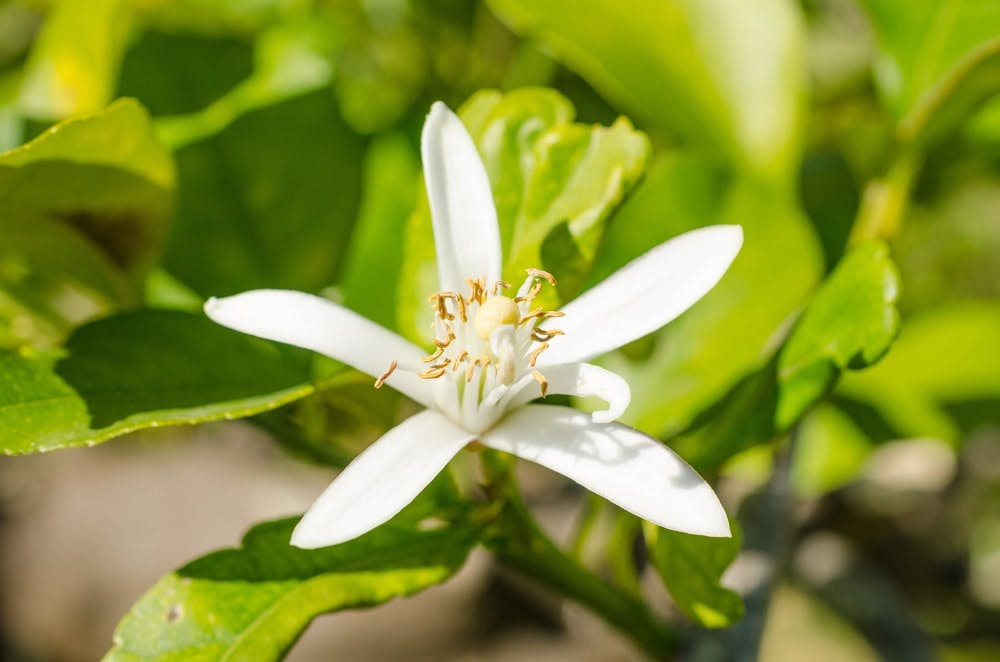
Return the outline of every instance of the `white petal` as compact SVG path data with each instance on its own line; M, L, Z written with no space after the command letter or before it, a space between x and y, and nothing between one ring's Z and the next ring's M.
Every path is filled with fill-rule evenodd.
M436 411L427 410L413 416L388 432L370 446L349 464L308 510L292 532L291 545L311 549L342 543L362 535L389 520L411 502L474 436L457 427Z
M500 237L496 211L487 173L472 139L458 117L441 102L435 102L422 129L422 156L425 180L433 222L439 279L441 290L461 292L466 289L466 279L485 276L488 282L499 280L501 273L501 256Z
M624 413L630 401L630 390L627 382L616 373L594 365L583 363L573 363L545 367L539 370L548 383L547 393L568 395L580 397L597 397L608 403L608 409L592 412L592 420L597 423L608 423L617 419ZM541 396L540 384L533 376L527 375L519 380L511 389L504 401L504 406L512 408L519 407Z
M631 262L562 308L565 317L554 319L542 326L557 327L565 332L539 358L539 364L548 365L587 360L628 343L660 328L681 314L711 290L724 274L742 246L742 229L734 225L718 225L698 229L681 235L659 245Z
M210 298L204 306L205 313L215 322L244 333L316 351L376 377L384 373L395 359L401 366L409 366L412 370L398 369L386 380L386 384L426 406L433 402L430 387L425 380L418 378L412 368L419 366L424 353L416 346L396 334L333 302L307 293L284 290L255 290L220 299Z
M677 455L655 440L631 428L618 424L596 424L584 413L565 407L538 405L528 405L509 416L496 427L479 438L485 445L540 464L567 477L624 509L659 526L683 532L716 537L727 537L731 535L727 516L712 488Z

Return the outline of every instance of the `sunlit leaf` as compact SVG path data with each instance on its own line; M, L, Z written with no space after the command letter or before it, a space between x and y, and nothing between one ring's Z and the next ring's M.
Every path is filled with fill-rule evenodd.
M797 166L803 122L803 98L805 87L803 23L793 3L771 0L750 3L739 0L638 0L625 6L593 0L578 2L533 2L526 0L489 0L490 7L517 32L537 39L609 99L650 127L664 127L727 158L738 169L788 185Z
M438 527L421 527L419 517L441 514L422 507L419 501L389 523L357 539L341 545L310 551L290 547L288 542L295 520L289 519L261 524L248 531L239 548L222 550L193 561L164 578L143 597L119 625L114 636L115 645L105 659L109 661L134 661L250 659L264 661L281 659L315 616L340 610L374 606L396 597L411 595L448 579L462 564L479 537L479 530L466 524L441 521Z
M118 305L135 302L137 285L160 250L173 193L174 175L172 159L155 138L146 111L133 100L122 100L97 113L63 121L28 144L0 155L0 214L4 237L0 250L0 298L9 301L0 316L9 320L22 315L21 327L33 327L4 345L28 343L45 346L74 325Z
M743 616L743 602L738 594L720 584L722 574L739 553L741 540L738 529L734 526L734 535L730 538L711 538L672 531L647 525L645 531L650 553L650 559L677 605L687 615L700 625L711 628L727 627Z
M34 42L22 83L18 106L26 115L45 120L61 119L70 115L97 111L111 100L131 19L130 3L125 0L55 0L49 9L41 32Z
M900 135L905 140L928 139L942 135L988 98L1000 91L1000 4L994 0L963 2L959 0L924 0L902 3L891 0L865 0L861 3L867 10L874 26L880 47L879 59L875 62L875 72L879 90L900 122Z
M80 327L66 343L66 356L58 361L0 352L0 437L4 454L23 454L98 443L136 429L245 416L280 405L313 392L309 365L302 355L220 327L203 317L177 311L143 310L106 319Z

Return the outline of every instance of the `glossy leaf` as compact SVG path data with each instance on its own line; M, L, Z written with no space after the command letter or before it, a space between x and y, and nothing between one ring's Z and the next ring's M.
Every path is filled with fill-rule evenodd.
M1000 91L1000 4L994 0L967 2L955 0L924 0L902 3L891 0L864 0L863 4L872 20L880 47L879 59L875 62L875 73L880 92L900 122L900 135L905 140L921 140L940 136L966 116L982 102Z
M505 279L520 285L528 267L549 269L560 279L559 296L565 300L577 291L602 239L607 219L643 173L649 148L647 139L622 117L609 128L573 123L573 106L556 91L538 88L526 88L505 94L488 90L471 97L458 111L477 144L488 172L497 208L503 246ZM431 223L424 195L408 227L406 253L400 292L401 324L406 331L419 339L425 332L426 293L436 291ZM558 243L556 250L546 250L546 241Z
M687 534L646 525L645 530L651 561L679 608L699 625L710 628L726 627L739 620L743 614L743 602L737 593L721 585L720 579L727 567L734 561L740 550L741 538L734 522L732 538L712 538Z
M79 328L68 340L65 357L56 362L0 352L0 426L4 454L23 454L97 443L137 429L246 416L302 397L312 392L309 367L302 355L217 326L203 317L176 311L143 310L98 321Z
M663 127L724 157L740 170L788 185L796 168L800 149L805 83L802 20L792 3L776 0L748 3L741 0L640 0L625 7L605 2L532 2L528 0L490 0L490 7L519 34L534 37L613 102L651 127Z
M221 296L259 287L284 288L315 291L334 283L352 229L359 200L363 142L340 121L333 98L326 92L317 92L254 111L235 120L229 127L209 139L189 145L177 153L180 187L177 213L164 264L168 271L203 296Z
M803 313L780 353L777 366L781 392L776 421L779 428L786 428L799 418L807 407L828 392L839 374L849 368L858 369L874 364L887 352L898 331L899 315L895 306L899 293L899 274L888 254L888 248L880 242L870 242L854 249L846 256L818 291Z
M422 509L419 502L389 523L355 540L336 546L307 551L288 546L294 518L257 525L248 532L239 548L218 551L194 561L162 579L134 607L117 628L114 637L115 645L105 658L108 662L187 660L253 659L263 661L280 659L315 617L324 613L378 605L393 598L411 595L447 579L460 567L479 536L478 530L466 524L443 522L434 528L420 527L420 517L439 514Z
M702 414L693 427L672 441L676 449L701 470L714 470L733 455L754 445L766 442L791 427L817 402L831 390L842 372L861 369L880 359L888 349L898 331L898 314L894 306L898 290L898 275L884 244L871 241L851 251L814 295L783 345L763 369L748 376L733 388L725 398Z
M22 112L32 117L45 120L60 119L74 114L95 112L111 100L131 19L129 3L124 0L93 0L83 3L72 0L55 0L50 8L40 34L34 42L24 75L19 98L19 106Z
M164 234L174 186L173 161L154 136L146 111L135 100L122 100L97 113L61 122L26 145L0 155L0 216L5 240L0 248L0 299L0 317L21 329L2 342L5 346L31 344L43 347L59 339L69 328L95 315L135 301L138 282L158 252Z

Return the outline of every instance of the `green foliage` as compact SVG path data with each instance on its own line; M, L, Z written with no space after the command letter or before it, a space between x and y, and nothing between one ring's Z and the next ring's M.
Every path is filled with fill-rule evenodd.
M792 181L800 149L805 81L800 65L803 48L802 22L792 4L778 0L750 3L739 0L642 0L630 3L627 12L616 4L591 0L583 2L532 2L525 0L490 0L490 6L517 32L536 38L610 99L653 128L661 126L726 158L736 169L784 184Z
M754 445L766 442L793 425L817 402L830 391L843 371L861 369L878 360L886 351L897 333L898 317L894 304L898 293L898 275L884 244L872 241L851 251L814 295L781 348L763 369L745 378L717 405L703 414L693 427L674 440L673 445L700 470L713 470L735 454Z
M622 117L609 128L573 123L573 109L568 100L552 90L527 88L504 94L492 91L478 92L458 111L476 143L490 177L498 214L504 258L504 276L509 282L519 284L525 278L525 267L545 268L560 278L559 299L572 298L593 261L608 218L643 173L649 148L647 139ZM423 338L429 319L425 293L436 291L433 239L427 198L422 194L421 201L409 224L399 303L401 327L414 338Z
M417 502L383 527L350 542L318 550L300 550L287 544L296 520L286 519L257 525L246 534L240 548L218 551L193 561L160 580L133 608L115 631L113 648L104 659L110 661L222 660L227 659L279 660L315 616L339 610L374 606L396 597L410 595L448 579L461 566L480 534L475 527L460 523L421 527L422 518L440 512L440 504Z
M924 0L914 3L902 3L891 0L865 0L863 4L869 13L879 41L880 53L875 65L876 82L890 109L900 122L900 137L906 141L927 141L942 135L955 126L980 104L1000 90L1000 9L992 2L958 2L950 0Z
M137 102L127 99L116 102L103 111L61 122L28 144L0 155L0 220L4 238L0 252L0 345L13 346L24 344L48 345L58 340L69 328L95 315L135 301L137 284L157 255L168 226L166 222L175 185L172 158L157 141L146 112Z
M651 562L670 592L677 606L688 616L700 625L711 628L727 627L742 618L744 608L740 595L720 585L720 577L740 552L741 540L738 529L733 522L734 535L730 538L712 538L681 533L647 525L645 531Z
M959 440L962 425L948 409L951 405L979 402L993 409L1000 400L1000 355L995 349L1000 346L1000 306L991 301L958 303L929 310L908 320L890 354L878 366L863 372L846 376L837 391L846 398L871 405L900 437L931 436L952 441Z
M55 0L40 34L35 41L24 72L18 101L20 110L30 117L46 120L60 119L74 114L95 112L108 103L112 97L131 19L130 3L125 0L93 0L83 3L72 0Z
M97 443L137 429L247 416L276 406L311 393L310 371L301 354L280 350L274 345L221 328L202 317L176 311L143 310L106 319L83 326L72 335L66 345L66 356L53 364L52 360L0 352L0 425L4 454L22 454Z
M204 296L221 296L263 286L315 291L334 283L359 204L363 142L339 119L333 98L325 92L317 92L272 105L239 118L223 131L206 140L185 147L177 153L180 190L174 230L170 238L164 264L175 277Z

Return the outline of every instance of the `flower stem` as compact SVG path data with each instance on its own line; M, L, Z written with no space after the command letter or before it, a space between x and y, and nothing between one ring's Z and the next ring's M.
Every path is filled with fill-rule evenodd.
M485 542L501 562L558 593L581 604L626 635L654 659L662 659L677 651L681 645L681 639L673 629L658 620L638 596L620 591L597 576L553 543L537 524L521 499L515 483L508 469L500 482L494 482L491 487L502 487L504 507L493 522ZM486 468L490 461L484 457L484 466L488 477L491 469Z

